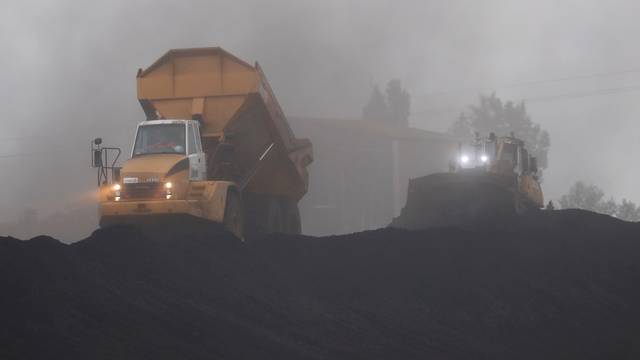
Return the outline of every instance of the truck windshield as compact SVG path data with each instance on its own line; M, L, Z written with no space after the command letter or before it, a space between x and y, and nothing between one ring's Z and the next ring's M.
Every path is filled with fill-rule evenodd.
M179 124L159 124L157 125L149 125L139 126L138 132L136 137L133 156L149 154L161 154L165 153L174 154L185 154L185 125Z

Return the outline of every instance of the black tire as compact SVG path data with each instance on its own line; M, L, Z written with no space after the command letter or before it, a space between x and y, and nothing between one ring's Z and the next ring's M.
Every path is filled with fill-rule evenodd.
M299 209L296 202L285 197L263 194L258 194L246 192L243 195L243 203L245 206L245 238L249 241L257 240L269 234L278 233L299 234L301 230Z
M297 203L295 200L288 198L281 198L281 204L283 213L284 223L284 227L283 232L296 235L301 234L301 220L299 208Z
M225 229L233 234L240 239L243 239L243 235L244 219L241 199L237 191L233 190L228 190L226 199L224 217L223 224Z
M280 233L285 232L285 219L282 206L278 198L274 196L271 196L267 198L265 210L266 218L264 229L266 234L275 233Z

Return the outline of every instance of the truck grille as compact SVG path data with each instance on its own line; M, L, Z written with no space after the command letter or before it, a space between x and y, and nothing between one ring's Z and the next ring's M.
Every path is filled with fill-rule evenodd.
M162 183L136 183L134 184L124 184L122 188L122 199L147 199L160 198L164 197Z

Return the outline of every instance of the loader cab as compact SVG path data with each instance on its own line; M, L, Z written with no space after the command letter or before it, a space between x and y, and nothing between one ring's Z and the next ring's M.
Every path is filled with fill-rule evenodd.
M193 120L151 120L139 124L137 130L131 157L133 158L148 155L166 154L185 155L189 160L189 176L190 180L206 180L206 161L201 141L199 123Z
M459 170L472 169L485 170L492 164L495 159L496 151L496 142L489 139L482 138L477 134L474 142L470 145L464 146L461 142L459 145L456 168Z
M522 148L519 143L519 140L509 137L502 137L497 139L496 144L497 142L496 160L493 165L493 168L495 172L507 175L510 174L515 173L519 175L522 173Z
M537 159L530 154L521 140L510 137L506 137L499 140L496 162L499 172L503 172L507 173L511 171L520 176L525 175L531 175L536 176L538 171L537 163Z

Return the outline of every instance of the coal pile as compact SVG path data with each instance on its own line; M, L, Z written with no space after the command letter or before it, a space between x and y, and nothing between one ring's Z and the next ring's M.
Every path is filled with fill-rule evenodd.
M212 226L189 231L168 226L148 232L126 226L100 230L87 239L70 245L43 236L28 241L0 238L0 319L0 359L250 359L538 359L542 358L635 359L640 355L640 225L582 211L554 211L535 214L500 229L463 230L450 228L408 231L389 228L349 235L322 238L274 236L252 243L243 243Z

